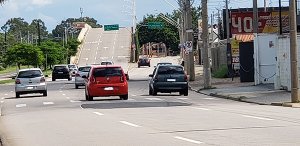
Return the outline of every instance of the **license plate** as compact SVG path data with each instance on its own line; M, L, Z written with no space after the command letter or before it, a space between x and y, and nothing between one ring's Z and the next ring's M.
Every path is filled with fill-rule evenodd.
M114 88L112 87L105 87L104 90L109 91L114 90Z
M58 72L59 74L63 74L63 72Z
M30 89L34 89L34 87L27 87L27 89L32 90Z
M177 80L175 79L167 79L168 82L175 82Z

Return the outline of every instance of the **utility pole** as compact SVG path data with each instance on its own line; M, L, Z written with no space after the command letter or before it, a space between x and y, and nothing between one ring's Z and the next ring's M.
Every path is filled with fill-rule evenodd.
M40 47L41 43L41 38L40 25L40 21L38 19L37 23L38 35L38 44Z
M264 0L264 10L266 13L267 9L267 0Z
M80 10L81 18L80 16L81 20L83 16L83 11L84 13L83 8L80 8Z
M226 34L227 42L226 40L227 54L227 64L228 70L230 74L231 77L233 78L232 60L231 46L230 41L230 31L229 24L230 26L229 16L228 1L228 0L225 1L226 9Z
M185 5L186 3L186 31L185 29L186 37L186 41L187 41L193 42L193 33L192 22L191 5L190 0L184 0L186 1ZM187 59L187 72L189 76L189 80L191 81L194 81L195 79L195 74L194 59L194 55L193 46L191 50L190 49L186 61Z
M259 34L258 29L258 13L257 0L253 0L253 32L256 38L257 36L258 32Z
M290 15L290 47L291 65L291 97L292 103L298 103L300 100L299 101L299 96L298 89L299 91L298 82L298 73L297 60L298 62L297 55L297 34L296 13L296 9L295 11L296 5L295 0L290 0L290 9L289 7Z
M203 44L203 67L204 73L204 88L206 89L211 88L211 74L209 58L208 53L209 49L208 51L208 20L207 0L203 0L201 1L202 5L202 27L203 32L202 36Z

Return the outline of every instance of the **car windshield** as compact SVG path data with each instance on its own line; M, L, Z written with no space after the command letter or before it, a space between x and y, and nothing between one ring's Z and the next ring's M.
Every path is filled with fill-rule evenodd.
M18 78L30 78L41 77L42 75L41 71L39 70L28 70L26 71L20 71L18 75Z
M158 74L184 74L183 68L179 66L160 66L158 70Z
M112 62L101 62L101 65L112 65Z
M79 69L78 70L82 72L89 72L91 67L79 67Z
M111 67L107 68L98 68L94 69L93 76L95 77L99 77L114 76L122 76L122 69L119 67Z
M54 70L59 71L67 71L67 70L66 66L56 66L55 65Z
M69 68L76 68L76 65L68 65Z

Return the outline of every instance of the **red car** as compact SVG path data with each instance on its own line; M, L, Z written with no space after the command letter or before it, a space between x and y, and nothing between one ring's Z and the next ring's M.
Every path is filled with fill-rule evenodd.
M93 100L93 97L106 96L120 96L121 99L126 100L128 99L128 84L125 73L121 67L122 66L92 66L92 68L91 68L88 76L83 76L83 79L84 77L86 81L86 85L85 92L86 100L91 101Z

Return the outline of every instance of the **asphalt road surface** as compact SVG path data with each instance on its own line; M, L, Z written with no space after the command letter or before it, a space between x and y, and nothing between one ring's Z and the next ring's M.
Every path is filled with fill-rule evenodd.
M103 97L95 98L95 101L85 101L84 93L84 89L75 89L73 81L60 80L53 82L48 82L48 96L46 97L31 95L26 95L18 99L14 98L14 89L13 85L4 85L0 86L0 99L2 110L2 115L0 119L0 127L1 135L5 145L14 146L95 146L151 146L155 145L164 146L214 145L221 146L272 146L296 146L300 145L300 140L298 134L300 131L300 119L299 115L300 109L286 108L282 107L258 105L216 98L207 96L190 91L188 96L179 96L178 93L166 94L158 94L158 96L148 96L148 79L147 75L151 73L153 67L148 67L138 68L133 65L130 71L131 79L129 82L129 101L119 100L119 97ZM154 63L158 59L152 59Z

